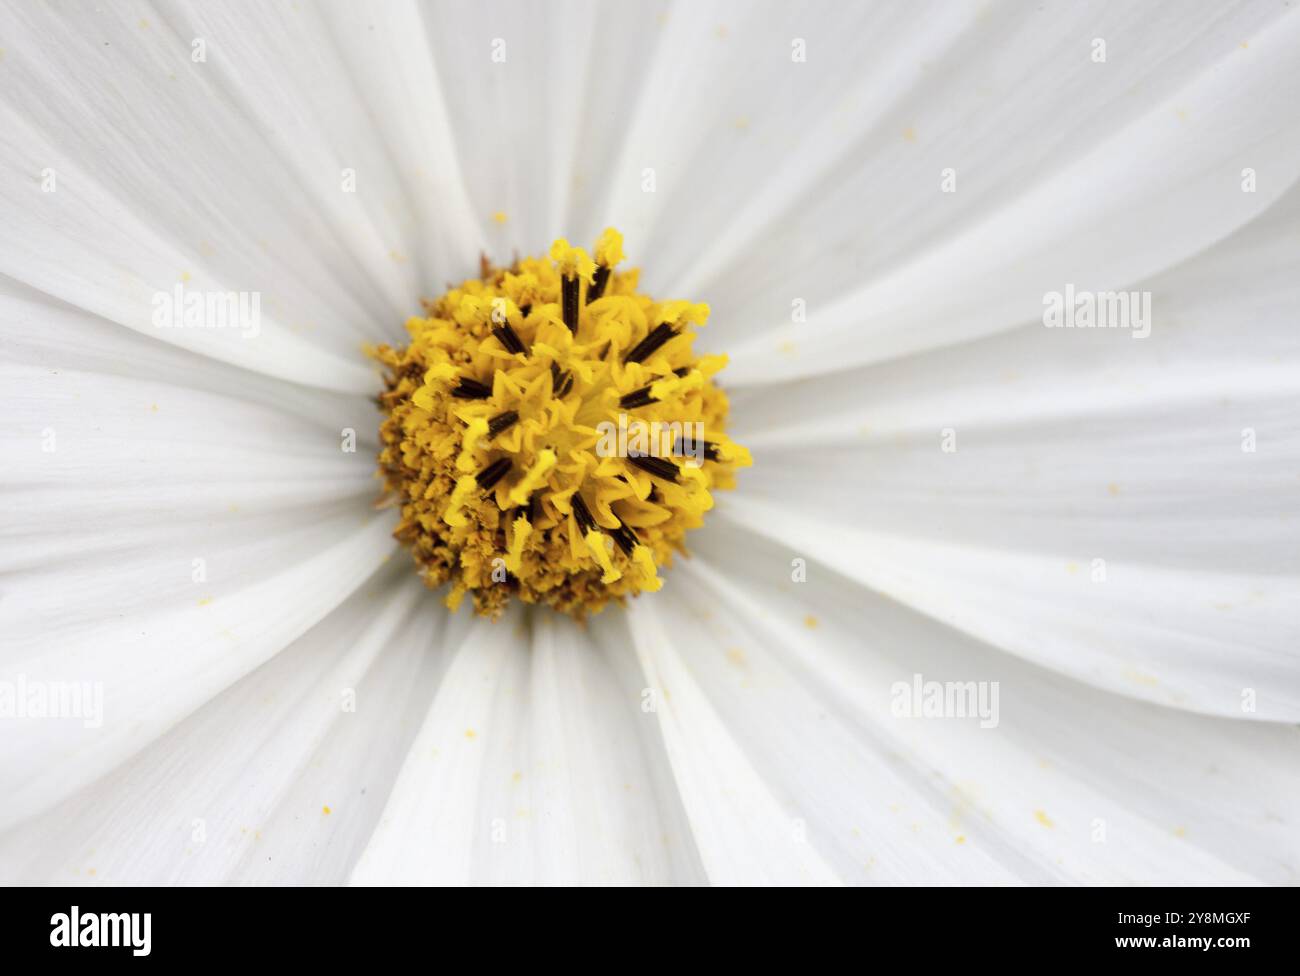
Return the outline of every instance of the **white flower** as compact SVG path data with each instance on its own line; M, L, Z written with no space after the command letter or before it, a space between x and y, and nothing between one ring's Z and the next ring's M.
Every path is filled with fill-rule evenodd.
M1081 882L1295 882L1300 848L1300 467L1296 260L1300 222L1300 14L1281 5L873 4L295 3L5 5L0 11L0 374L4 524L0 566L0 881ZM541 253L556 235L586 243L614 222L655 293L710 302L709 346L731 353L732 430L756 461L689 540L693 557L664 572L665 587L576 627L568 618L516 608L497 624L443 610L392 539L393 513L373 510L377 379L362 344L400 338L404 319L488 255ZM1044 306L1065 293L1149 292L1150 329L1044 329ZM158 327L152 297L181 290L257 295L257 329ZM924 717L944 682L971 682L978 717Z

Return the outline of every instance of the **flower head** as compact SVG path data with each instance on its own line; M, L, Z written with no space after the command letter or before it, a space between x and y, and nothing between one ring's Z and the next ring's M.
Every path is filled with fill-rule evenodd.
M666 565L713 504L712 489L733 487L735 469L750 464L749 454L724 434L728 400L712 381L727 360L693 352L694 328L708 320L709 306L683 301L658 301L637 291L637 271L614 272L622 257L622 236L610 227L596 246L597 261L560 238L551 248L550 259L526 258L508 269L491 267L427 305L427 315L407 321L411 342L403 349L381 346L374 354L388 368L379 462L385 484L402 505L396 537L409 547L430 587L450 583L449 607L471 594L478 613L496 615L512 595L579 616L602 609L609 600L661 588L658 567Z

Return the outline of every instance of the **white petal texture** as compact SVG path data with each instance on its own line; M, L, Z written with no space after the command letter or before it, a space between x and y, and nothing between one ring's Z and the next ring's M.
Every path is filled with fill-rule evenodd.
M1081 680L1133 696L1213 714L1242 716L1242 689L1257 689L1258 709L1246 718L1300 719L1300 525L1294 513L1300 469L1300 339L1296 334L1295 255L1300 244L1300 191L1293 190L1275 210L1188 264L1142 284L1152 292L1153 328L1148 338L1032 326L952 350L736 398L740 437L759 458L743 496L727 506L726 515L950 625ZM1258 450L1242 452L1245 430L1254 431ZM940 451L944 430L953 431L955 452ZM1094 580L1095 559L1104 560L1105 582ZM794 504L799 514L771 518Z
M1300 13L1279 3L1025 4L329 2L10 4L0 9L0 474L0 689L84 682L103 690L102 722L0 715L0 881L34 883L1146 884L1300 882L1300 277ZM710 302L704 345L730 353L731 431L755 456L654 593L581 624L518 605L495 623L448 612L392 538L393 513L374 509L378 376L363 347L402 339L404 318L490 257L541 252L557 235L585 244L614 223L649 292ZM1042 327L1044 295L1066 288L1150 292L1151 332ZM152 296L177 288L259 294L260 329L157 328ZM978 682L998 695L986 718L900 716L897 689L916 681Z

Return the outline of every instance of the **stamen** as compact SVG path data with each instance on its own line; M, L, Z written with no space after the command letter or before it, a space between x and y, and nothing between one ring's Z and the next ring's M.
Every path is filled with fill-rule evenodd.
M594 302L602 297L611 275L613 267L623 260L622 244L622 236L615 228L607 228L602 234L595 248L596 269L587 294L587 304Z
M624 409L634 409L659 401L651 395L652 386L648 385L623 395L620 399L620 407Z
M560 276L562 318L571 333L576 335L579 325L581 279L586 279L590 285L594 278L595 264L584 250L570 246L566 240L560 239L554 243L550 252Z
M552 384L553 394L558 398L562 398L573 389L573 375L568 371L562 371L556 363L552 362L551 366Z
M625 357L625 362L642 362L679 333L667 322L661 323L634 347Z
M514 354L526 353L526 347L509 323L504 323L493 327L493 333L507 350Z
M487 438L490 440L509 428L519 420L519 414L513 410L508 410L489 419L487 430Z
M476 380L466 377L462 377L457 386L450 392L453 397L465 399L486 399L491 397L492 393L491 388Z
M609 279L612 269L606 266L598 264L593 277L593 282L587 291L586 302L589 304L601 298Z
M570 332L576 334L579 322L579 296L580 286L579 279L575 276L567 276L562 279L562 315L565 325L569 328Z
M507 571L516 575L522 570L522 558L523 550L533 530L532 525L528 519L523 516L516 516L511 524L511 536L505 561Z
M513 510L513 518L523 517L530 523L537 521L538 513L538 504L537 495L533 494L527 500L526 504L516 506Z
M680 474L678 467L670 461L658 457L629 455L627 458L628 462L651 475L674 483L678 482Z
M580 494L575 493L572 497L572 510L579 527L583 534L598 528L597 524L584 500Z
M494 487L510 470L512 466L509 457L501 457L479 472L475 477L480 488L486 491Z
M679 437L674 446L675 453L694 457L697 453L701 453L705 460L717 462L720 458L718 445L710 441Z
M631 556L635 547L639 544L639 540L634 531L628 526L620 520L620 527L611 533L615 541L626 555Z

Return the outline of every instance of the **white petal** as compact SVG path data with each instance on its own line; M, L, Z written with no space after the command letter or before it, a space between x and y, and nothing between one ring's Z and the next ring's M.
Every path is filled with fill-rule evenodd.
M1269 214L1196 260L1139 286L1152 292L1152 333L1141 341L1117 331L1025 329L964 347L736 398L737 438L755 449L756 467L743 476L741 496L722 505L747 524L986 641L1105 688L1195 710L1241 717L1243 689L1257 690L1259 718L1300 717L1300 542L1295 475L1300 449L1294 418L1300 406L1300 348L1294 328L1300 192L1294 191Z
M818 564L808 564L806 582L791 581L791 550L741 536L730 527L710 531L678 582L697 612L689 667L774 790L787 792L806 810L809 841L842 865L847 879L913 882L976 877L982 881L1118 883L1226 883L1294 881L1300 871L1300 846L1286 817L1300 797L1300 735L1294 727L1199 717L1096 692L993 650L884 598L869 594ZM984 717L906 717L895 701L918 678L924 682L984 682ZM869 851L872 870L848 874L854 860L863 864Z
M553 239L563 236L590 246L568 222L569 201L582 179L575 168L587 165L620 135L617 126L584 124L583 111L602 123L616 121L599 109L615 93L614 86L592 78L589 63L608 20L620 26L627 18L602 18L602 9L593 4L534 4L525 2L485 3L468 6L432 5L427 8L428 36L443 88L449 95L448 110L453 130L463 135L458 144L473 215L485 225L490 254L498 261L509 261L514 254L541 254ZM618 42L616 37L602 37L601 49Z
M810 516L767 502L736 498L722 511L749 532L767 535L791 548L793 555L813 559L969 635L1087 683L1162 704L1219 715L1294 720L1300 713L1300 682L1296 678L1295 629L1300 586L1294 578L1171 570L1120 561L1107 561L1105 582L1094 582L1092 563L1075 564L1027 553L942 543L857 528L843 520ZM845 499L843 511L852 512L852 499ZM1246 609L1230 618L1227 611Z
M0 271L122 325L251 369L313 385L367 393L376 384L360 350L364 341L395 335L431 283L475 267L479 238L463 211L460 180L415 7L386 7L381 30L364 30L352 4L333 8L168 7L164 18L153 22L124 7L85 14L39 6L0 12L6 47L0 103L0 187L10 232L0 246ZM246 292L260 297L259 328L155 328L153 298L180 285L190 292ZM206 61L191 61L193 39L206 43ZM355 170L356 193L345 190L343 169ZM54 192L42 192L42 173L54 173Z
M36 813L129 756L237 678L265 661L336 606L392 551L391 518L367 512L374 490L371 448L347 454L340 422L364 431L373 429L375 410L362 399L296 389L140 337L17 287L0 299L7 360L0 364L4 397L0 420L0 446L10 460L2 471L10 515L0 562L8 580L0 610L0 677L7 682L86 682L103 687L103 728L85 728L78 722L4 719L9 747L0 758L9 797L2 814L5 824Z
M396 561L280 654L199 709L161 739L45 815L10 831L0 841L0 878L37 883L154 883L270 882L315 883L342 882L379 815L405 751L431 698L444 657L437 652L438 633L446 621L437 598L419 582L406 560Z
M362 582L392 548L390 520L378 516L362 522L354 515L317 516L316 526L271 534L268 541L254 544L243 539L207 549L211 585L206 589L191 582L188 563L135 559L117 566L113 561L69 563L61 572L23 575L0 615L0 625L6 633L0 677L12 687L74 683L102 689L103 725L13 717L0 720L9 747L0 758L0 773L9 788L4 824L35 814L140 749L222 689L275 654L329 612Z
M615 660L627 647L595 644L575 624L544 611L530 616L514 610L494 625L476 619L448 649L453 655L425 722L412 746L386 809L352 877L354 883L578 882L689 881L701 877L694 849L673 793L662 791L663 761L652 719L640 711L640 689Z
M1211 245L1262 212L1300 175L1300 130L1281 107L1300 98L1300 76L1292 69L1300 43L1300 16L1246 6L1221 25L1218 10L1172 11L1135 26L1115 7L1109 18L1090 10L1050 19L1052 34L1021 28L1022 13L1013 4L973 29L918 79L904 76L908 98L876 109L864 143L815 187L816 195L783 212L782 233L746 228L741 239L758 241L754 253L737 254L725 281L681 283L715 305L715 341L733 355L727 380L737 386L830 372L970 339L1042 318L1044 294L1071 284L1087 291L1119 288L1155 274ZM1110 61L1091 64L1088 43L1099 34L1109 41ZM1258 192L1242 193L1243 169L1257 171ZM957 192L940 191L945 168L957 172ZM806 300L806 321L792 322L792 301Z
M629 611L629 625L653 700L665 746L700 855L712 884L833 884L837 875L813 846L807 843L799 810L772 793L693 676L692 671L660 621L666 600L657 601L653 609L646 600L637 600ZM695 653L700 645L683 645L683 651Z

